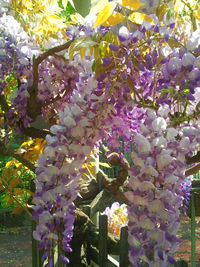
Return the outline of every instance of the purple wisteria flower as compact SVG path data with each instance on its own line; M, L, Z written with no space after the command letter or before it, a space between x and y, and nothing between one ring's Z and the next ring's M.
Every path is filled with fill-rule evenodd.
M146 110L147 116L141 123L142 134L135 134L135 144L134 148L135 152L132 152L132 158L134 165L129 171L130 178L128 186L131 191L124 193L129 201L129 234L128 238L129 246L129 258L132 266L140 266L141 260L149 264L149 266L167 266L168 263L174 264L173 254L179 246L180 240L176 237L177 231L180 225L180 208L183 207L183 200L186 199L184 210L186 210L191 186L191 178L184 175L186 167L185 156L181 157L182 153L187 153L192 150L196 149L200 132L200 128L196 125L184 125L176 129L168 127L170 121L167 117L166 107L159 109L158 113ZM179 142L175 141L178 135L180 139ZM183 141L187 138L187 144ZM138 172L134 171L138 166ZM163 113L164 117L159 116Z

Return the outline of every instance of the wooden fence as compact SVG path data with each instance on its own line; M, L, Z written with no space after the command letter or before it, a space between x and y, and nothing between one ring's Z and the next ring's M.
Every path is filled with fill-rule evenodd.
M118 256L114 255L108 255L107 239L108 235L107 226L107 215L99 215L99 243L97 248L89 244L88 245L87 253L88 253L93 265L90 266L109 267L129 267L130 265L128 259L128 244L127 240L128 234L128 227L121 228L120 239L120 252ZM196 234L195 217L195 213L196 205L200 205L200 202L195 204L195 197L197 192L200 192L200 187L196 188L191 188L191 199L190 203L191 211L191 259L192 267L197 267L196 262ZM32 267L43 267L43 264L41 260L42 252L37 250L37 243L33 238L32 243ZM179 260L174 267L185 267L189 266L187 262L183 260ZM55 259L54 264L55 267L64 267L65 265L58 263ZM56 253L58 254L55 258L57 259L59 254L59 248ZM148 267L148 265L144 263L143 267Z
M190 219L191 217L191 259L192 267L196 267L197 266L196 263L196 221L195 223L196 212L198 211L199 214L200 202L200 187L196 187L192 188L190 192L191 192L190 208L191 212ZM197 215L200 216L200 214Z
M109 255L107 245L107 216L102 214L99 218L99 244L97 248L89 244L87 252L90 258L95 265L91 266L108 267L129 267L130 265L128 259L128 244L127 240L128 234L128 228L124 226L121 230L120 237L120 251L119 255ZM192 267L197 267L196 262L196 228L195 221L196 211L199 207L198 216L200 216L200 187L195 187L191 189L191 199L190 204L189 215L191 219L191 261ZM41 252L37 250L37 243L34 239L32 242L32 247L33 262L32 267L43 267L41 259ZM116 177L119 169L120 168L116 166L111 168L106 168L101 165L101 169L110 177ZM184 260L180 260L176 263L175 267L186 267L190 265ZM133 164L130 153L125 153L130 165L134 165ZM101 162L108 161L103 153L100 157ZM194 179L200 180L200 172L194 175ZM58 263L57 264L55 260L54 265L56 267L64 267L65 265ZM149 267L145 263L143 267ZM59 248L57 252L59 255ZM57 255L55 258L58 259Z

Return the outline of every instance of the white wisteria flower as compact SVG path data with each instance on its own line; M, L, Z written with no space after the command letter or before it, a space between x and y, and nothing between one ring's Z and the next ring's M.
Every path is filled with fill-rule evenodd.
M83 136L85 131L84 132L84 128L79 126L77 126L73 128L72 127L71 134L73 137L82 137Z
M142 135L138 133L136 134L135 135L135 141L137 145L138 149L140 152L141 153L145 153L150 152L151 148L151 146L148 140Z
M46 156L50 157L54 157L55 155L55 150L52 148L54 147L48 146L46 148L45 146L44 152Z
M141 172L142 172L154 177L158 177L158 175L159 175L157 171L153 166L149 165L145 165L141 170Z
M56 133L61 132L61 134L64 130L65 132L65 127L60 125L53 125L50 129L50 131L54 134L58 134Z
M167 118L169 113L170 113L170 109L168 105L164 104L165 105L160 106L158 110L158 114L162 117L163 117Z
M163 150L157 157L157 161L158 169L161 170L172 162L174 159L172 156L169 156L171 155Z
M185 53L182 58L182 65L185 66L192 65L195 61L195 56L189 52L187 53Z
M157 117L159 118L155 118L152 123L152 127L154 131L158 132L165 131L167 127L167 124L165 119L161 117Z
M72 113L76 116L80 115L81 113L82 112L80 107L76 104L74 105L73 105L71 109Z
M153 146L157 146L162 148L166 148L167 146L167 141L163 136L159 136L159 137L154 138L152 142Z
M64 118L63 122L66 127L71 128L76 126L76 123L74 119L69 115L68 116Z
M144 161L139 157L138 157L137 153L133 151L131 154L134 165L136 165L142 168L144 167Z
M171 127L167 129L167 136L166 137L168 141L170 141L174 140L174 138L178 135L178 131L174 128L171 128Z

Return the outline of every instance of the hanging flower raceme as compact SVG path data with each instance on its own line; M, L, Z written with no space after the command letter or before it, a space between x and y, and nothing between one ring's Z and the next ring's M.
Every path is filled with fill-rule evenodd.
M73 202L77 195L78 187L78 182L82 175L85 171L82 167L87 157L93 149L109 132L110 128L114 122L116 110L112 102L111 104L106 94L106 88L103 89L101 96L96 96L97 83L94 78L92 72L92 58L87 56L87 59L83 59L81 65L79 59L72 61L79 74L78 81L75 79L76 88L70 94L71 96L64 101L60 108L59 117L60 124L52 126L50 130L53 136L46 136L47 144L44 154L39 157L37 172L36 192L33 201L35 205L33 215L33 219L37 221L37 227L33 234L35 239L39 241L39 249L44 248L43 260L48 260L47 266L51 266L54 244L59 243L63 252L60 258L61 262L66 263L70 261L64 256L66 252L72 251L69 244L71 240L73 232L73 226L75 215ZM40 67L43 72L49 73L56 72L51 76L58 81L57 77L63 78L63 74L59 74L59 70L69 72L74 68L68 69L54 59L52 63L58 67L52 69L44 66ZM46 81L44 83L40 82L39 91L39 98L43 100L46 96L45 88L52 87L53 83Z
M23 30L20 26L18 22L11 16L7 16L3 15L5 16L0 17L0 54L1 62L0 67L1 65L0 78L0 93L2 93L2 89L6 86L6 79L12 74L17 76L18 78L22 76L26 70L30 67L31 57L34 53L34 49L31 49L31 41L28 41L28 36ZM35 54L38 50L36 47Z
M200 128L196 125L184 125L180 126L176 129L169 126L170 121L167 117L168 113L166 106L160 108L157 113L151 110L146 110L146 117L141 123L140 133L135 134L135 142L134 151L132 155L134 166L129 169L130 180L128 185L131 190L125 194L130 203L129 210L129 234L128 238L129 246L129 258L132 266L140 266L142 260L152 266L164 267L169 263L174 264L173 254L177 249L180 241L176 236L180 223L180 209L183 205L183 201L188 195L191 183L191 179L184 176L186 165L184 154L195 150L200 138ZM188 186L185 186L186 182Z
M39 241L39 249L44 248L43 260L48 259L48 267L52 263L53 247L55 243L59 243L63 252L60 257L61 262L66 263L70 262L64 253L72 251L69 244L73 234L73 226L75 215L73 202L76 198L79 187L78 182L82 174L85 170L82 167L87 157L100 140L105 137L109 130L109 125L103 125L104 118L109 115L109 107L102 111L102 97L98 100L95 94L96 84L92 76L88 71L91 67L91 61L85 59L81 67L79 63L79 80L76 84L76 89L72 93L68 103L66 103L66 107L59 114L59 118L60 124L52 126L50 130L53 136L47 135L46 139L47 145L38 162L36 188L35 196L33 200L34 204L33 219L37 221L37 227L33 234L34 238Z
M6 112L6 120L5 126L11 125L15 125L16 121L20 121L26 128L31 120L27 113L27 99L29 96L28 89L31 85L32 79L32 60L33 56L38 56L40 53L40 49L21 27L19 23L11 16L3 14L0 18L0 55L1 61L0 65L1 69L0 74L0 94L6 95L6 97L12 93L13 97L11 100L12 104L9 108L8 112ZM10 80L14 81L15 86L14 90L9 82ZM16 129L19 130L19 127Z

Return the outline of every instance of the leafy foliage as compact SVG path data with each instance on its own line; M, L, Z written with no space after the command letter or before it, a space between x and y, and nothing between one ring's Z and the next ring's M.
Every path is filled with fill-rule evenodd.
M72 21L71 20L71 15L75 13L75 10L70 1L65 1L67 3L63 3L65 2L61 0L59 0L58 3L59 7L62 9L58 14L58 16L62 18L64 22Z
M71 60L74 54L74 52L79 51L81 51L82 48L87 48L85 47L89 48L90 46L94 46L98 44L90 38L88 37L83 36L85 37L80 37L73 41L69 48L69 59Z
M18 19L25 30L31 35L35 34L37 37L37 41L38 43L45 39L49 39L50 37L57 38L56 32L64 28L64 20L55 14L63 11L58 5L56 0L35 1L13 0L11 2L11 6L15 11ZM70 5L68 7L69 11L72 11ZM64 13L61 13L61 17L65 14L65 10Z
M126 16L124 15L126 14L125 9L127 9L130 11L135 11L139 9L143 4L137 0L135 1L125 0L121 0L123 1L117 1L111 2L104 6L103 10L100 11L97 17L93 27L100 26L98 25L108 26L112 26L118 24L122 22ZM152 23L153 19L147 15L139 12L133 12L128 18L128 20L140 25L145 21L149 22L147 23ZM121 4L122 12L113 12L118 4Z
M27 205L28 201L33 194L33 188L30 187L31 182L36 176L28 168L23 166L23 164L16 160L11 160L6 162L5 167L2 168L1 176L0 180L1 200L2 200L1 207L13 207L13 213L16 214L21 213L23 209L27 210ZM35 163L39 156L39 154L43 152L44 146L46 142L42 139L34 139L36 140L31 140L23 142L21 146L15 151L19 154L23 154L23 157L29 161Z
M112 14L116 6L116 3L115 2L111 2L105 6L101 12L100 11L97 17L93 27L96 27L105 23L107 20Z

